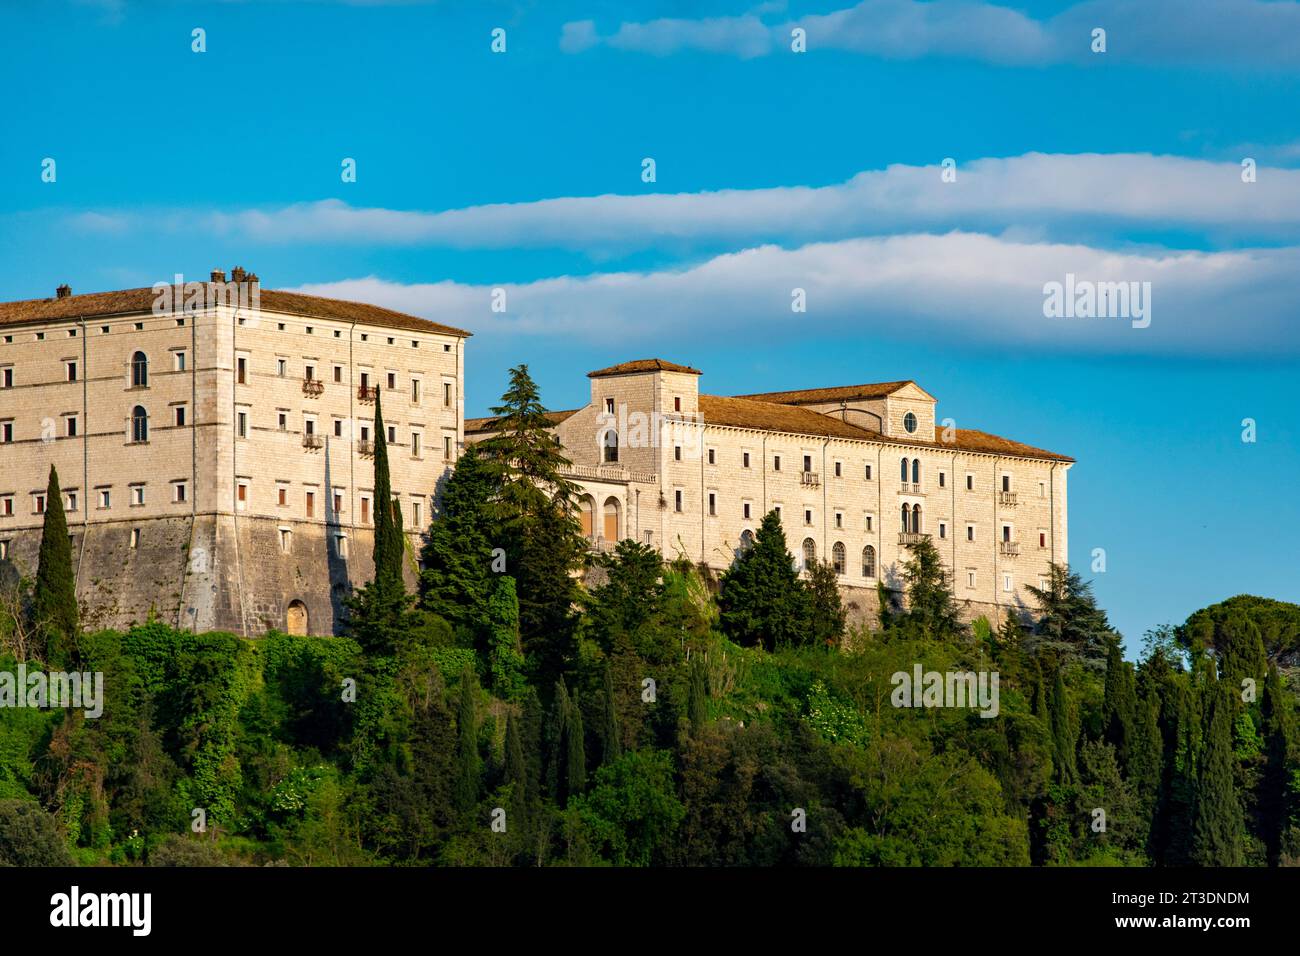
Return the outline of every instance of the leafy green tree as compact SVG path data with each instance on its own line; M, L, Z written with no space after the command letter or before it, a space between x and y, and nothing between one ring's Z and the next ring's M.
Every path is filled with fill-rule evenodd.
M1025 642L1034 653L1054 652L1065 661L1078 660L1094 671L1103 669L1111 644L1117 637L1104 612L1098 608L1089 583L1083 581L1079 574L1065 565L1052 563L1046 589L1025 585L1039 605L1039 616L1033 633Z
M55 818L44 811L35 801L20 799L0 799L0 867L7 866L71 866L73 862L65 847Z
M75 590L76 583L72 565L71 544L63 504L63 499L56 468L51 465L46 492L42 534L32 604L34 627L44 637L46 657L53 665L71 664L75 659L80 631L79 614Z
M903 576L907 586L908 608L898 624L915 626L933 638L941 638L959 634L963 629L954 606L951 593L945 581L945 571L939 553L927 536L910 546L911 556L903 565Z
M596 847L601 858L617 866L643 866L666 863L674 848L677 829L685 815L685 809L676 794L671 755L664 750L628 751L596 770L591 791L571 800L568 815L583 829L586 840Z
M664 567L661 555L653 548L630 539L617 542L614 552L599 555L595 563L606 572L607 580L592 591L588 606L588 617L593 630L607 649L617 635L634 633L655 620L664 609L665 599Z
M1048 702L1048 710L1050 714L1054 754L1055 777L1058 782L1068 785L1078 782L1076 758L1076 749L1077 737L1071 715L1069 702L1066 693L1062 667L1056 665L1052 687Z
M488 607L488 616L490 635L489 662L493 691L505 700L517 700L525 688L524 660L520 645L519 624L519 608L514 579L507 575L500 575Z
M482 764L478 748L478 729L476 713L476 700L478 693L478 682L471 667L466 666L461 676L457 725L457 772L455 794L456 806L463 816L472 813L478 802L481 786Z
M765 515L756 534L753 546L743 551L731 568L722 576L720 600L722 630L735 642L744 645L758 645L769 649L806 643L809 634L810 604L806 589L793 565L779 517L774 510Z
M846 613L842 603L839 586L839 575L830 562L816 562L808 568L809 575L806 585L808 591L810 616L808 634L809 643L818 647L838 647L843 637L846 624Z
M1230 685L1218 682L1210 688L1205 752L1197 782L1193 831L1192 857L1197 864L1205 867L1240 866L1244 862L1243 843L1244 818L1235 780L1232 731L1235 709Z

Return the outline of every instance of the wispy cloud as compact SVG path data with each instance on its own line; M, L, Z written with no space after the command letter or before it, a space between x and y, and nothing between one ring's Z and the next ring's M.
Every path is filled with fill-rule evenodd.
M1239 163L1142 154L1028 154L1017 157L979 160L957 167L956 182L942 182L940 167L898 165L861 173L846 182L822 187L799 186L670 194L567 197L439 211L355 207L336 199L273 208L226 211L173 209L128 213L100 210L71 217L71 227L84 231L140 229L171 231L213 230L217 235L258 243L368 243L474 248L551 247L596 251L698 243L754 244L804 242L905 231L1030 229L1045 238L1070 239L1134 229L1173 229L1206 234L1222 240L1300 241L1300 169L1258 168L1256 183L1243 182Z
M1300 326L1294 321L1300 294L1300 247L1209 253L1167 250L1121 253L1077 245L1017 242L968 232L940 235L911 235L811 244L794 249L765 246L720 256L688 269L555 278L504 287L508 309L504 314L491 312L493 287L450 282L406 285L372 277L303 287L301 291L375 303L467 328L489 340L520 336L579 337L586 342L620 344L765 338L865 336L884 341L924 339L1008 348L1143 354L1288 355L1300 353ZM1065 281L1067 273L1091 282L1150 282L1150 327L1137 328L1127 319L1053 319L1043 316L1044 284ZM793 289L805 291L808 311L794 314L791 306Z
M1048 19L1036 19L1007 6L970 0L865 0L854 6L822 14L776 19L755 14L705 19L666 18L642 22L625 22L602 34L593 21L575 21L562 27L560 46L566 52L579 53L599 46L662 55L690 50L751 58L790 50L792 29L805 29L809 50L837 50L890 59L912 59L929 56L961 57L997 64L1039 65L1097 59L1090 49L1094 27L1107 30L1107 58L1146 64L1187 64L1294 70L1300 68L1300 3L1280 0L1085 0Z

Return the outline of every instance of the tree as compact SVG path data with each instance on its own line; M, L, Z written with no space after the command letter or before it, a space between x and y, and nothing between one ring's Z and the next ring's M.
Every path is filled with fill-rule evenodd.
M489 663L493 691L499 696L507 700L516 700L523 690L526 682L523 673L524 661L520 646L519 623L519 608L514 579L506 574L497 579L496 588L488 605L489 639Z
M902 621L919 626L931 637L940 638L960 633L962 628L945 579L945 572L939 553L927 536L911 546L911 557L903 564L904 578L907 585L908 605Z
M476 701L478 685L472 668L467 665L461 676L457 726L457 774L455 794L455 802L458 810L465 815L472 813L478 802L480 790L482 766L478 748L478 734L476 714Z
M806 585L809 594L810 618L808 633L809 644L819 647L838 647L843 637L846 623L846 614L842 603L839 586L839 575L831 562L814 562L809 568L809 575Z
M1062 668L1056 665L1054 679L1048 702L1048 710L1050 714L1055 763L1055 772L1057 781L1064 784L1077 784L1078 776L1076 761L1076 744L1077 738L1073 728L1069 704L1066 694Z
M69 664L75 659L80 630L70 541L57 470L51 465L45 499L43 526L33 597L33 625L44 635L46 659L55 665Z
M374 531L373 554L375 581L388 576L401 582L404 556L403 537L400 524L400 511L393 501L387 451L387 441L381 406L381 390L377 388L375 393L374 488Z
M722 578L720 600L722 630L735 642L744 645L760 645L771 651L779 647L805 643L808 639L811 610L807 591L794 568L778 514L773 510L765 515L756 534L753 546L744 550Z
M692 732L698 733L707 721L707 679L706 672L701 659L697 657L692 660L690 670L690 686L688 712Z
M488 604L494 590L492 537L494 533L494 520L490 513L496 486L491 469L475 445L471 445L458 459L439 496L438 506L422 552L423 568L420 579L420 603L423 608L442 617L467 636L465 643L473 642L479 645L488 628Z
M1135 680L1131 665L1123 659L1119 641L1112 639L1108 653L1102 715L1103 738L1115 748L1117 757L1126 774L1130 771L1131 745L1136 732L1137 706Z
M566 793L571 798L585 790L587 779L585 747L585 735L577 691L575 690L569 697L569 713L566 725L566 750L567 778Z
M1025 643L1036 653L1054 652L1064 661L1079 660L1092 670L1103 670L1111 642L1118 639L1104 612L1097 607L1090 585L1066 565L1051 563L1046 589L1025 585L1039 605L1039 617L1033 633Z
M1243 813L1234 778L1234 758L1232 732L1235 710L1231 689L1227 683L1217 682L1207 689L1210 696L1207 724L1208 730L1203 759L1196 785L1192 854L1194 863L1206 867L1241 866L1244 859L1242 835L1244 827Z
M602 734L602 766L615 759L622 753L622 746L611 667L607 662L603 670L603 688L602 692L604 723Z
M1262 706L1265 738L1265 765L1260 783L1258 807L1263 831L1262 835L1271 865L1277 865L1281 855L1283 840L1291 814L1291 789L1288 785L1291 773L1292 729L1291 715L1278 668L1275 663L1269 667L1266 679Z
M606 571L607 581L593 590L588 608L589 619L593 630L607 649L618 634L630 634L655 619L663 609L665 593L663 559L655 549L630 539L617 542L614 552L598 555L596 565Z
M56 820L34 801L19 799L0 800L0 866L72 866L73 862L65 847Z

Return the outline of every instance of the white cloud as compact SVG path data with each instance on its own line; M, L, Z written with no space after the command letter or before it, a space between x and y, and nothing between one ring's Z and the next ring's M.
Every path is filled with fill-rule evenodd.
M590 20L582 23L580 44L572 42L568 24L562 32L562 49L576 54L600 45L661 55L690 50L753 57L789 50L790 30L797 25L807 30L809 50L832 49L897 60L943 55L1001 64L1043 64L1097 59L1090 49L1092 28L1107 29L1107 58L1135 62L1295 69L1300 66L1300 4L1283 0L1086 0L1049 19L1034 19L1011 7L974 0L864 0L856 5L827 13L787 19L779 23L762 20L754 14L703 20L671 19L621 24L611 33L602 36Z
M1017 242L969 232L940 235L920 234L813 244L794 249L763 246L721 256L684 270L555 278L505 287L509 311L503 315L490 312L492 287L449 282L408 286L372 277L303 287L301 291L375 303L466 328L491 341L522 336L553 337L629 347L675 341L793 340L798 337L850 336L883 341L934 340L1007 348L1126 353L1278 356L1300 353L1295 303L1300 299L1300 247L1209 253L1165 250L1116 252L1077 245ZM1064 281L1068 272L1084 281L1151 282L1151 324L1137 329L1126 319L1048 319L1043 316L1044 283ZM795 287L807 290L807 313L792 314L790 295Z
M339 199L233 212L169 210L130 214L103 212L83 213L70 219L74 229L97 232L132 227L190 232L198 228L243 241L266 243L368 243L476 248L558 247L602 252L696 244L794 243L905 231L963 229L979 231L1017 230L1018 234L1070 239L1137 228L1187 230L1224 240L1289 241L1300 239L1300 170L1260 167L1256 183L1242 183L1239 163L1144 154L1029 154L1015 158L978 160L958 166L956 183L941 182L939 166L895 166L860 173L846 182L822 187L783 187L691 193L566 197L511 204L492 204L438 212L352 207Z

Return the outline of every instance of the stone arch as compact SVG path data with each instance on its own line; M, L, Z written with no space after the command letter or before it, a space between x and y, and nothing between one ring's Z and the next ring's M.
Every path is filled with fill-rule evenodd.
M603 537L609 541L616 541L620 540L619 528L620 524L620 501L615 497L611 496L606 499L603 506L603 524L602 529Z
M308 611L303 601L295 599L288 606L286 613L286 632L291 635L304 636L308 635Z
M578 499L578 509L582 535L587 538L591 538L595 533L595 499L590 495L584 495Z

